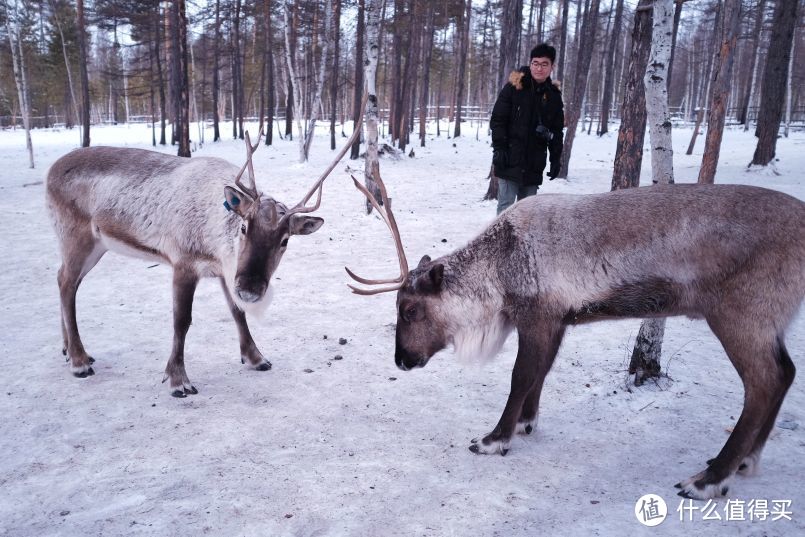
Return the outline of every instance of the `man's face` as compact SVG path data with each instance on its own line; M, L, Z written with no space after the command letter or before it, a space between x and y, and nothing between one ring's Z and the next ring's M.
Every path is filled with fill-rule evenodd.
M552 71L553 64L549 58L541 57L533 57L530 62L530 72L533 79L538 83L542 83L549 77Z

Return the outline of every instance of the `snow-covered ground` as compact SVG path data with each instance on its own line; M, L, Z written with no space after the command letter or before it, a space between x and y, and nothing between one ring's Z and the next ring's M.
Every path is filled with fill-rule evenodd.
M78 145L78 131L33 132L38 169L28 169L22 130L0 132L1 347L7 367L0 394L0 536L76 535L367 536L424 535L805 535L805 387L801 374L790 391L765 451L760 476L736 479L729 494L738 500L791 501L792 520L727 520L723 498L714 512L722 521L705 521L700 511L682 523L674 483L697 472L721 449L742 408L742 385L722 349L703 322L675 318L668 321L662 365L672 379L638 389L630 388L626 368L639 321L604 322L570 329L543 392L538 432L515 438L507 457L473 455L468 441L494 427L507 398L516 342L512 336L496 361L486 364L459 364L449 351L438 354L425 369L400 372L393 362L395 309L393 293L361 298L348 292L344 265L371 277L397 274L394 247L380 218L363 214L364 201L344 170L362 162L345 160L327 181L321 211L326 225L312 236L293 238L277 273L275 299L264 319L249 319L256 342L275 367L261 373L240 365L236 329L216 281L204 280L198 289L187 344L187 370L200 394L183 399L173 399L160 381L172 342L170 268L109 253L87 277L78 295L79 324L87 350L97 359L93 378L74 379L62 357L56 272L60 262L44 204L43 178L50 163ZM467 128L466 139L430 138L413 158L383 159L381 165L410 262L448 252L466 242L494 218L495 203L482 201L491 152L485 132ZM779 140L776 170L746 171L756 141L750 132L726 131L716 181L767 186L805 199L805 133ZM296 164L297 142L277 140L254 155L260 187L287 203L296 203L332 157L323 130L306 165ZM581 134L576 138L569 180L550 181L540 192L592 193L609 190L616 135L601 138ZM93 144L149 147L150 129L136 125L92 129ZM674 129L676 182L696 181L704 139L700 138L693 156L684 156L691 129ZM639 496L657 493L668 503L669 518L655 529L640 526L633 511ZM245 155L243 143L229 140L200 148L195 155L220 156L240 165ZM787 347L802 371L805 348L805 316L801 313L788 332ZM649 153L645 153L643 183L649 182Z

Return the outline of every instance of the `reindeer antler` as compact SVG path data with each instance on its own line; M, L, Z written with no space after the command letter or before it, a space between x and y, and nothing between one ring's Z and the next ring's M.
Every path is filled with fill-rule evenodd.
M370 295L397 290L402 287L409 273L408 266L398 227L391 208L391 201L388 197L386 189L376 167L373 171L373 178L380 190L382 206L367 188L358 181L355 177L351 176L356 188L364 194L375 209L386 223L390 230L396 246L400 267L400 275L393 279L370 279L359 277L347 267L344 267L349 276L358 282L366 285L395 284L391 286L375 289L364 289L348 284L353 293L361 295Z
M368 92L364 92L360 108L359 119L355 122L353 132L351 136L325 171L321 175L301 201L289 210L283 217L284 219L289 218L292 214L303 213L309 213L317 210L320 206L322 194L323 183L344 156L348 150L358 139L360 135L362 122L368 97ZM305 205L310 199L318 190L317 200L313 206L307 206Z
M263 123L261 118L260 130L259 130L257 143L253 145L250 142L250 136L247 130L245 133L245 139L247 154L247 160L235 178L235 185L259 203L259 194L257 190L252 159L253 153L259 145L263 132ZM241 178L246 168L248 168L250 185L246 186L241 182Z

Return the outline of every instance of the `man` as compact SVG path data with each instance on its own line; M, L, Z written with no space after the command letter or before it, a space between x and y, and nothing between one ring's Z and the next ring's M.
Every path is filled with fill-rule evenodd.
M536 193L542 181L542 174L546 167L546 156L550 153L549 179L553 179L559 174L563 141L564 113L561 93L550 77L556 56L555 48L544 43L535 47L530 54L530 64L512 72L507 83L501 91L493 108L490 124L492 133L493 165L499 184L497 213L499 214L516 201Z

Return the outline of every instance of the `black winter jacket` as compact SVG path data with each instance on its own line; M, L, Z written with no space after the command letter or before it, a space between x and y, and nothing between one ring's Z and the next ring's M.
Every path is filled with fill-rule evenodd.
M496 176L525 185L541 185L542 175L546 167L546 153L550 151L550 162L557 174L560 164L563 145L564 112L561 93L557 86L549 78L540 85L531 77L529 67L525 66L511 73L508 82L500 92L493 109L490 124L493 148L499 156L495 165ZM535 132L540 122L552 132L552 139L548 143Z

